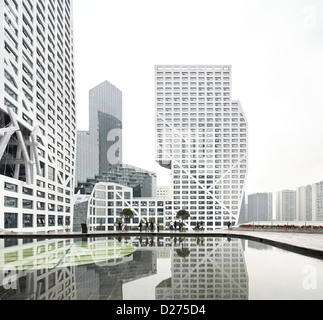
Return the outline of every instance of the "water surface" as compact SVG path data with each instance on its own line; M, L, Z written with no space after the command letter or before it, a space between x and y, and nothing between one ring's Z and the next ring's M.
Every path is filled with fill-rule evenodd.
M285 299L283 300L323 299L323 261L279 249L260 243L245 240L215 237L210 238L152 237L121 237L117 238L100 238L35 240L9 239L0 241L0 300L226 300Z

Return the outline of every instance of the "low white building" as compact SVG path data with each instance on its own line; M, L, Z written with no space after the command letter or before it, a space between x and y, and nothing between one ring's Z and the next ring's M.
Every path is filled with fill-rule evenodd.
M156 224L158 221L162 226L164 223L164 201L156 198L133 198L132 193L132 188L110 182L103 182L96 184L88 201L87 222L89 230L94 231L94 230L109 231L117 230L118 221L125 220L120 218L120 214L123 209L130 208L134 213L134 218L123 222L126 222L128 227L138 227L140 222L152 221Z

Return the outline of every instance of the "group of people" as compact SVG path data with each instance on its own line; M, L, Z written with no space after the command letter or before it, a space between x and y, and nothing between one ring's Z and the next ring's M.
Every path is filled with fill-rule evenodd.
M154 230L154 222L151 220L149 223L147 219L146 221L140 221L139 225L139 229L141 233L144 227L146 232L150 230L152 233ZM183 223L175 221L173 223L173 220L170 224L170 230L174 230L177 231L177 226L179 229L179 231L181 231L183 227ZM196 230L204 230L204 223L203 221L199 222L199 220L196 224ZM117 229L118 231L122 231L123 224L122 221L118 221L117 224ZM228 229L230 230L232 227L232 223L228 221ZM160 225L158 221L157 223L157 232L161 231L160 230ZM127 231L127 225L125 225L123 229Z
M153 232L155 227L154 224L154 223L151 219L150 224L147 219L146 222L142 221L140 221L139 225L139 229L141 233L144 226L145 230L145 231L149 231L149 228L151 232ZM158 221L157 223L157 232L161 231L160 230L160 225Z
M181 222L177 222L176 219L173 223L173 221L171 221L170 226L170 230L178 231L177 230L177 226L180 232L181 231L183 227L183 223Z
M202 220L201 222L197 221L196 225L196 229L198 230L202 230L203 232L204 228L204 223Z

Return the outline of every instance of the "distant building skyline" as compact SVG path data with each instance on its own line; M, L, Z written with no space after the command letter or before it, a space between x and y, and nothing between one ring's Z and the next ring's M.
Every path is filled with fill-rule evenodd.
M255 193L257 194L248 195L248 221L269 221L273 220L273 204L272 193Z

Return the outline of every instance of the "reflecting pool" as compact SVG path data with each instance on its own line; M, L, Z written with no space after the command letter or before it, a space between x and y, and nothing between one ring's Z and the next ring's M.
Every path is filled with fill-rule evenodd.
M218 237L202 238L176 237L133 237L101 238L30 240L22 239L0 239L0 300L228 300L285 299L298 300L323 298L323 260L307 257L253 241Z

